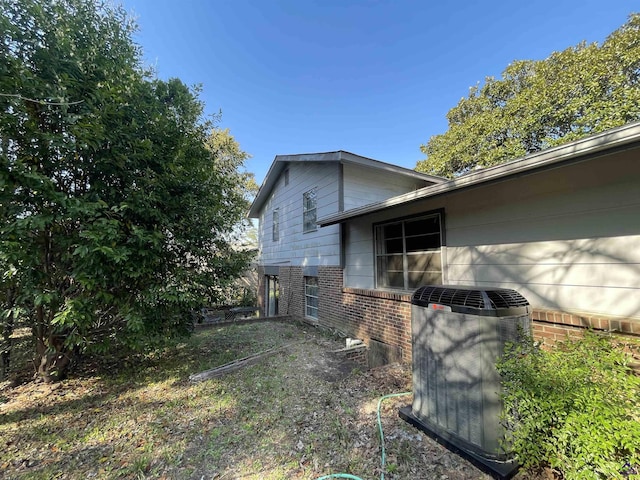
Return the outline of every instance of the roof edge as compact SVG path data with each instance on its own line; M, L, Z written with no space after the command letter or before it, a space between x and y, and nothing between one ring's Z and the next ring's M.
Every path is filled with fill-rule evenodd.
M311 153L276 155L247 213L247 218L257 218L262 205L266 202L266 198L268 194L274 187L280 173L285 167L286 163L303 162L330 162L334 161L349 164L359 165L382 170L414 178L420 180L438 184L448 182L445 178L427 174L389 163L373 159L342 150L338 151Z
M478 185L500 180L550 167L559 166L589 155L600 153L640 141L640 122L635 122L596 134L562 145L530 154L496 166L486 168L448 181L394 197L381 202L374 203L322 218L317 221L319 226L327 226L343 222L347 220L415 201Z

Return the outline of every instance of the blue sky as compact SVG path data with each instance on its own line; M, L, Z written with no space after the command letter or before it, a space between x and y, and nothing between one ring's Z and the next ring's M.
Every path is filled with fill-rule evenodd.
M512 60L541 59L582 41L602 43L606 36L625 23L630 13L640 10L640 3L621 0L537 0L531 1L389 0L123 0L123 7L137 19L140 30L134 39L143 47L145 62L154 66L160 78L177 77L189 85L202 84L202 99L209 115L222 111L221 127L229 129L243 149L253 156L245 166L261 183L275 155L343 150L410 168L424 157L419 146L447 129L446 114L475 85L482 84L486 76L498 76Z

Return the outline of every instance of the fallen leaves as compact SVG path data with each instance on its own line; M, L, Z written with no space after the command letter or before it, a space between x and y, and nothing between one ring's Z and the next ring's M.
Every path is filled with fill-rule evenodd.
M376 424L376 405L380 395L411 389L411 375L409 366L391 366L366 372L335 361L328 353L342 344L308 327L279 323L258 323L199 331L187 344L150 355L135 368L119 372L97 371L85 377L67 380L55 389L36 384L23 385L2 393L9 400L1 405L0 437L6 448L0 448L0 466L8 478L144 478L297 479L314 479L330 473L347 472L366 478L377 478L380 472L380 446ZM411 401L407 398L386 401L382 413L388 452L394 471L386 473L389 480L404 478L487 478L463 460L445 450L398 418L397 410ZM285 344L294 346L222 377L190 385L188 375Z

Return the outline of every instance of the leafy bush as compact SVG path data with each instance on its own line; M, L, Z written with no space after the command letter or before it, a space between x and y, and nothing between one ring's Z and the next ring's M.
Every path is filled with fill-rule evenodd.
M628 366L629 356L607 336L587 332L583 339L562 341L550 350L542 350L530 340L509 346L498 366L504 389L503 397L504 401L503 420L508 432L507 443L524 468L549 466L562 474L566 480L633 478L640 479L640 379Z

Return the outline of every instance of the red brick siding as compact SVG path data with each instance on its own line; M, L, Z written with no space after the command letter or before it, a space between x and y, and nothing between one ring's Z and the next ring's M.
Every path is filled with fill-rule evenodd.
M640 320L612 318L603 316L584 314L579 314L539 309L534 309L531 315L535 339L544 341L545 345L552 345L556 342L568 338L579 338L586 329L590 328L597 330L613 332L622 338L629 338L640 337Z
M399 346L403 349L403 360L409 361L411 357L411 312L410 295L399 294L379 291L343 288L343 270L338 267L319 267L319 323L347 334L364 340L375 339L392 345Z
M342 302L343 270L338 267L319 267L318 272L319 302L318 315L320 324L340 331L350 335L355 336L353 331L345 323Z
M366 345L362 345L356 347L335 351L334 354L340 357L345 358L358 364L365 368L368 368L368 359L367 350L368 350Z
M279 312L282 315L289 315L294 318L301 319L304 317L304 284L303 271L302 267L280 267L279 280L280 285Z
M343 287L343 270L339 267L318 267L319 302L318 315L320 324L366 341L373 339L403 348L403 361L411 361L411 294L383 291L358 289ZM615 332L624 343L626 338L632 343L640 343L640 319L621 319L586 314L582 315L541 309L534 309L531 316L534 339L543 340L545 345L552 346L555 342L568 338L579 338L587 328ZM280 315L287 315L300 320L304 319L304 279L302 267L281 267L279 276L280 286ZM264 307L264 275L259 268L259 279L258 296L260 305Z

